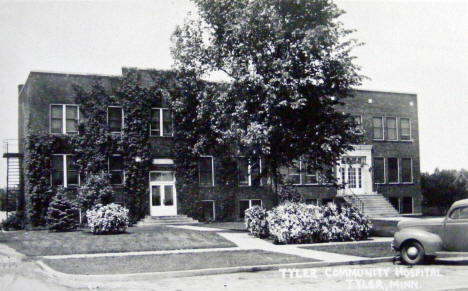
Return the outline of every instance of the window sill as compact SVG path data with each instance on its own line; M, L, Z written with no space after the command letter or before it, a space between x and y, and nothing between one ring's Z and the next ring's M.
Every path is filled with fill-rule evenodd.
M399 142L408 143L413 143L414 140L395 140L379 139L374 139L371 141L380 142L388 142L395 143Z

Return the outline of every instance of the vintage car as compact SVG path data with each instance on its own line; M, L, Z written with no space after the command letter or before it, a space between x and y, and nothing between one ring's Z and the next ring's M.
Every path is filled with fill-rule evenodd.
M452 205L444 218L412 219L408 219L400 221L397 226L398 230L394 235L394 239L392 245L393 249L400 252L402 261L407 264L419 264L426 258L433 258L446 252L468 252L468 199L457 201Z

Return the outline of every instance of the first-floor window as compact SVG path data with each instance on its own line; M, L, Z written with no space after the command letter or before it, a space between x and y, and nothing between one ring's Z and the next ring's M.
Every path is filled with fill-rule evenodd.
M213 157L209 156L203 156L199 158L199 182L200 186L214 186L214 172Z
M74 155L60 154L55 154L51 156L52 172L52 186L62 186L66 187L73 186L79 186L80 182L79 168L76 163L76 159Z
M374 183L385 183L385 171L384 158L382 157L377 157L373 159L373 171Z
M401 161L401 182L406 183L411 183L412 181L412 159L410 158L402 158Z
M245 186L249 186L250 185L249 164L248 159L244 157L239 157L238 160L238 175L239 185Z
M245 214L245 210L246 210L251 207L256 206L262 206L262 200L258 199L248 199L244 200L240 200L239 203L239 211L240 218L244 218Z
M387 159L388 163L388 182L391 183L397 183L399 182L398 167L398 159L396 158L389 158Z
M109 172L110 176L111 184L120 185L124 184L124 173L123 160L122 156L118 155L114 155L109 158Z
M256 159L249 159L245 157L238 157L238 177L239 185L244 186L262 186L262 166L260 158Z
M301 169L300 164L300 160L294 160L291 166L289 167L288 168L288 182L292 183L293 184L301 184L301 177L300 173Z

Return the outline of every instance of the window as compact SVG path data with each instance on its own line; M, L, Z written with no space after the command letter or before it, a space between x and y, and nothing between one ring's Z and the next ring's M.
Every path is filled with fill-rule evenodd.
M386 138L389 140L397 140L397 127L396 118L394 117L387 117L386 120Z
M373 159L373 173L374 183L380 184L385 183L385 165L384 158L382 157L377 157Z
M118 106L109 106L108 109L108 117L107 115L108 124L110 132L115 133L119 133L122 131L123 123L123 117L124 113L123 112L123 108Z
M202 200L202 205L203 217L204 221L215 221L216 217L215 212L215 201L211 200Z
M382 140L384 136L383 135L383 118L381 117L374 117L373 120L373 138L378 140Z
M61 154L54 154L51 158L52 169L51 180L53 186L62 186L66 187L73 186L79 186L80 182L80 178L79 169L76 163L76 159L73 155Z
M122 156L116 155L109 157L109 162L108 164L111 183L112 184L116 185L120 185L124 184L124 173L123 160Z
M245 215L245 210L253 206L262 206L262 201L259 199L249 199L247 200L240 200L239 203L239 217L243 219Z
M200 186L214 186L214 172L213 157L209 156L201 156L199 159L199 182Z
M72 134L78 132L79 114L79 108L77 105L57 104L51 104L50 107L50 132L54 134Z
M355 130L356 134L362 134L363 132L362 122L362 118L361 115L352 115L351 117L355 124L356 125Z
M399 182L398 167L398 159L396 158L388 158L388 182L391 183L397 183Z
M238 157L238 173L239 185L244 186L261 186L262 182L261 177L262 171L261 158L254 161L250 160L245 157Z
M450 216L448 216L452 219L468 219L468 207L460 207L451 212Z
M151 136L173 136L173 124L172 115L171 111L167 108L153 108L151 111L151 115L150 130Z
M355 189L357 185L356 184L356 168L348 167L348 188Z
M300 173L301 169L301 164L300 160L294 160L292 165L288 169L288 182L294 184L301 184L301 177Z
M306 162L305 161L301 161L301 167L305 168L303 170L302 168L300 169L305 171L305 184L318 184L318 174L316 170L312 169L310 165Z
M399 129L400 135L400 140L402 140L406 141L411 140L411 126L410 119L408 118L401 118L399 119L400 123L400 131Z
M412 159L410 158L402 158L401 161L401 182L406 183L411 183L413 182L412 175Z

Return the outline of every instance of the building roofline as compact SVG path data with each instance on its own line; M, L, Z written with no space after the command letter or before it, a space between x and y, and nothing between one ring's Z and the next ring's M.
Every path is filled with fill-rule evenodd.
M75 76L94 77L104 77L117 78L123 76L121 75L106 74L88 73L66 72L52 71L51 71L31 70L29 74L29 75L34 74L39 74L58 75L63 75L65 76L70 75Z
M353 88L354 91L368 92L383 93L391 94L406 95L413 95L417 96L417 93L411 92L393 91L388 91L376 89L364 88Z

